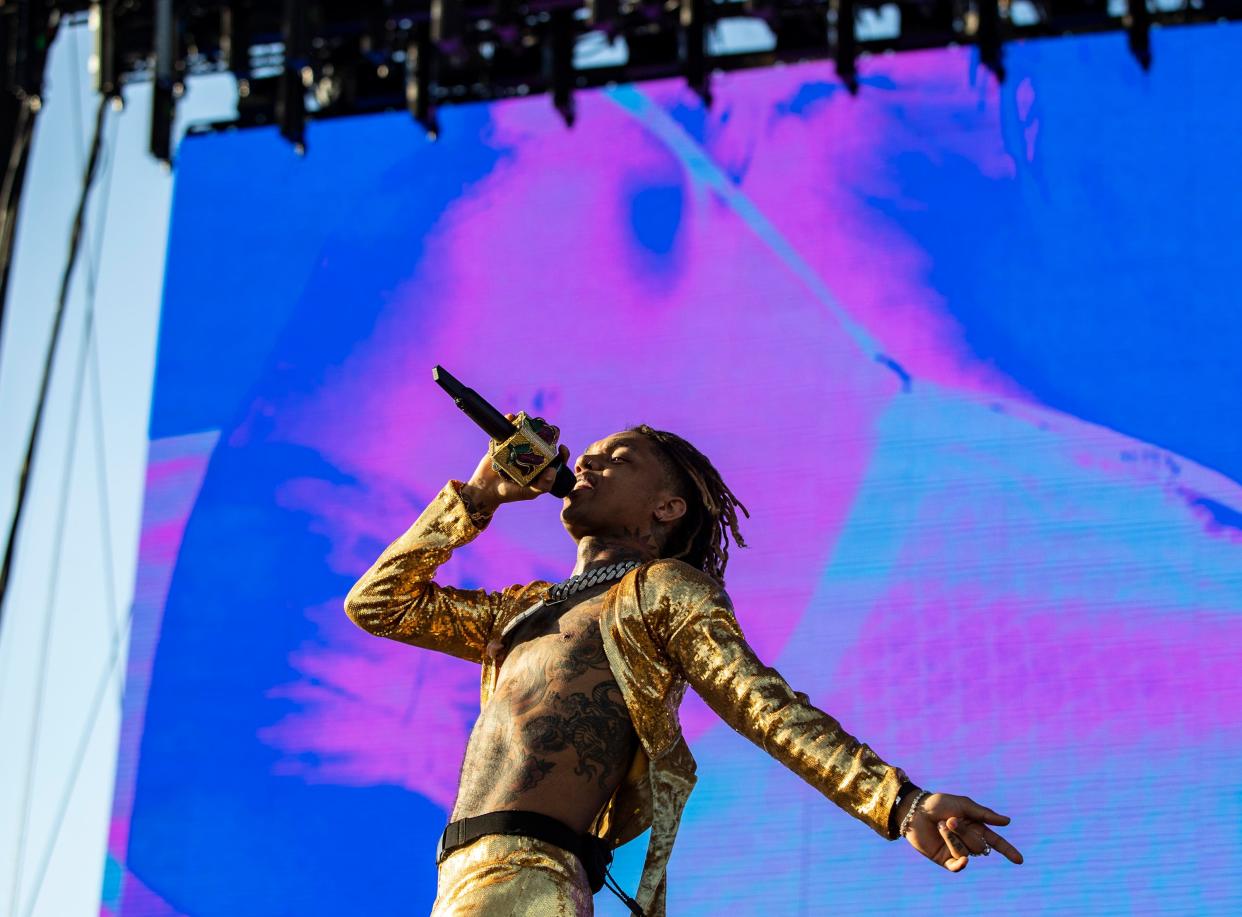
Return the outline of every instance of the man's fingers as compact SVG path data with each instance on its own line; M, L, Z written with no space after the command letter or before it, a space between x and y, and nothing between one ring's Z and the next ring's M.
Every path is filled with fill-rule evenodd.
M1012 862L1016 864L1020 864L1024 861L1021 853L1009 842L995 832L988 828L984 828L984 835L993 849L999 852Z
M556 445L559 439L561 431L559 427L551 424L542 418L533 418L538 421L541 426L538 427L539 435L550 445Z
M965 848L963 852L976 855L983 855L986 843L982 825L978 825L972 822L965 822L959 818L953 817L944 822L946 830L958 838L958 848Z
M978 821L999 825L1007 825L1011 819L1008 816L1002 815L987 807L981 805L969 799L965 807L967 816Z
M552 467L547 467L528 485L533 489L541 493L545 493L550 491L555 482L557 474L557 469ZM558 450L558 454L568 468L569 456L569 450L567 446L561 445Z
M950 829L945 821L942 820L938 822L938 830L950 853L951 859L957 859L968 857L968 851L965 845L959 837Z
M1019 865L1024 861L1021 854L1011 843L991 829L981 824L974 824L966 823L956 817L947 820L947 825L950 831L955 831L961 836L967 839L971 850L977 854L982 850L981 840L985 840L992 849L999 852L1012 862Z

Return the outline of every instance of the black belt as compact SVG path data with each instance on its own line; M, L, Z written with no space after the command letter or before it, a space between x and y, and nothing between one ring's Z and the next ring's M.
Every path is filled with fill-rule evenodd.
M538 812L515 810L492 812L451 822L444 830L437 845L436 858L437 865L451 852L489 834L526 836L547 842L575 854L583 865L593 893L604 886L607 869L612 859L612 851L607 842L589 833L580 834L556 818Z

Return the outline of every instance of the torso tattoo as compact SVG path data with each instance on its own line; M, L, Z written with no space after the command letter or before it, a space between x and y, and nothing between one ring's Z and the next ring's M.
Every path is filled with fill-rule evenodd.
M602 594L549 608L519 625L507 640L508 652L501 666L496 690L474 726L464 760L453 819L500 809L531 809L555 816L578 830L584 830L623 777L637 743L621 692L609 669L599 628Z

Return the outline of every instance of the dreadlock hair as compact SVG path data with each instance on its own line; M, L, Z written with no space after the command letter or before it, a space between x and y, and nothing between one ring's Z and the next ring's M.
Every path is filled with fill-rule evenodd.
M739 547L747 547L738 528L737 508L749 519L749 513L724 482L708 458L687 441L677 435L641 424L628 429L646 437L653 443L671 483L687 504L687 511L670 533L663 548L663 556L683 560L724 584L724 574L728 559L730 532Z

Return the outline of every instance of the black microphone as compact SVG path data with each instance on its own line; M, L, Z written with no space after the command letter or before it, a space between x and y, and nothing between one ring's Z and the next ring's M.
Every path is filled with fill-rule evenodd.
M553 453L555 457L526 472L526 480L518 479L524 469L510 466L497 451L493 453L493 465L498 471L517 483L527 484L546 467L556 468L556 477L549 492L554 496L563 498L573 489L576 479L572 471L565 467L564 461L557 450L540 438L528 423L523 427L509 420L474 390L465 386L439 364L433 367L433 379L454 401L461 410L469 417L498 445L514 437L515 433L524 432L527 438L537 439L547 452Z

